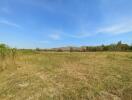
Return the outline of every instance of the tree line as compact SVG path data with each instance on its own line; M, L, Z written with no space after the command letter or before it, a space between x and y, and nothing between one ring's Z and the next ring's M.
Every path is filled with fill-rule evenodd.
M60 48L59 48L55 51L61 52L65 51L74 52L91 52L104 51L132 51L132 45L130 45L123 43L120 41L118 43L107 45L93 46L83 46L78 49L73 47L70 47L69 50L64 50Z
M65 49L61 48L47 49L42 49L38 48L34 49L21 49L11 48L5 44L0 44L0 57L4 58L3 59L7 56L12 55L13 59L15 57L16 53L16 51L22 51L27 52L27 53L32 51L33 52L38 52L43 51L47 52L45 51L61 52L67 51L70 52L91 52L106 51L132 51L132 45L127 45L129 44L122 43L122 41L119 41L119 42L112 44L108 45L92 46L87 46L77 47L79 48L75 47L65 47Z
M125 44L120 41L118 43L114 44L107 45L95 46L89 47L91 46L86 46L84 49L84 51L132 51L132 45Z

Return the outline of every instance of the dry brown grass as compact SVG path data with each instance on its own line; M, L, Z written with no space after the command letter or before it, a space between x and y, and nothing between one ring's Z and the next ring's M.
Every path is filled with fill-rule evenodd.
M58 53L48 52L46 53L42 53L34 54L36 53L26 54L20 54L16 59L15 64L10 64L6 65L6 69L0 72L0 100L132 100L132 52L127 53L123 52L99 52L93 53L95 52L87 53L68 53L64 52Z

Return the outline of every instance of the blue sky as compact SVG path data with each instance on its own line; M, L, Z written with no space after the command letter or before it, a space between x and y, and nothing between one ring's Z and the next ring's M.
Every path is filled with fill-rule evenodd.
M0 0L0 42L5 43L13 47L24 48L37 48L35 47L44 48L48 48L66 46L72 46L93 45L110 44L121 40L122 41L131 44L132 42L132 0Z

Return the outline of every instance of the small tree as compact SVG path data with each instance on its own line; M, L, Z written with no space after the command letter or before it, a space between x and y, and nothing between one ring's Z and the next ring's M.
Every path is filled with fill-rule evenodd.
M5 60L6 56L9 56L9 53L8 55L9 51L9 47L8 46L4 44L0 44L0 54L1 60Z
M17 54L17 50L18 49L14 48L12 50L11 48L11 53L13 62L15 65L15 59Z
M70 52L73 52L73 47L70 47Z
M132 43L129 47L130 50L132 50Z
M8 46L4 44L0 44L0 54L1 66L1 70L5 69L6 67L6 63L5 60L6 62L6 57L9 57L9 47Z

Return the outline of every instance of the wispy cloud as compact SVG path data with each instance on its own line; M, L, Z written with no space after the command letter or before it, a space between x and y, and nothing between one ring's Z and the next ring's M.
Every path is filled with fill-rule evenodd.
M14 27L19 28L21 28L21 26L13 22L11 22L7 20L0 20L0 24L2 24Z
M81 39L90 37L95 36L100 34L107 35L116 35L125 34L129 32L132 32L132 21L130 21L130 19L128 20L123 20L119 22L115 23L112 23L108 25L103 24L102 26L96 27L93 29L88 29L88 26L80 26L83 27L79 29L76 33L74 32L75 33L70 33L70 34L63 31L60 33L62 33L61 36L64 37L72 38L77 39ZM60 35L58 34L52 34L51 37L55 39L59 39L60 37Z
M104 34L108 35L106 34L113 35L117 35L124 34L130 32L132 32L132 22L129 22L128 21L124 22L115 24L107 25L109 26L105 25L101 27L91 31L92 30L83 30L83 31L79 33L73 34L69 35L71 34L65 34L65 36L78 39L83 38L85 38L97 35L98 34Z
M50 34L49 37L54 40L59 40L61 38L60 34L54 33L56 34Z
M121 23L115 24L105 27L101 28L96 32L98 33L102 33L114 35L117 35L125 33L132 32L132 23L130 22L124 22L126 23L123 22Z

